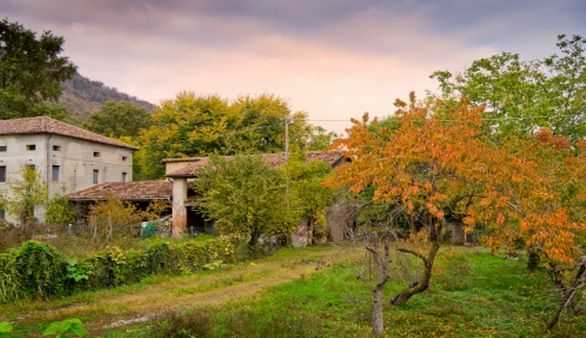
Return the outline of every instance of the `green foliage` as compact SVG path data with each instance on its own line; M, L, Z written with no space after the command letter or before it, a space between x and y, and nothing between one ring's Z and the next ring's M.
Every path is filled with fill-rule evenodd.
M118 247L110 247L86 258L68 261L54 248L46 244L34 241L27 241L19 247L0 255L0 304L25 297L39 297L44 299L83 290L106 288L133 283L153 274L176 274L218 269L225 263L230 263L242 258L236 256L237 239L225 237L218 237L204 241L194 240L180 242L164 241L151 241L144 249L124 250Z
M18 298L20 297L22 293L20 288L20 284L15 265L15 253L2 253L0 256L0 303L4 303Z
M320 149L330 142L332 135L307 123L306 114L300 112L292 113L285 100L269 95L263 95L256 97L243 97L231 102L217 96L199 97L191 93L181 93L175 99L163 102L152 115L152 126L143 131L138 139L141 148L135 155L137 179L162 177L165 172L160 160L167 157L196 156L205 156L213 154L230 155L241 153L257 153L282 151L284 147L285 120L288 116L291 121L289 125L290 144L306 149Z
M95 132L117 138L124 136L137 137L140 130L147 128L151 122L151 115L144 109L132 103L125 101L106 101L100 110L90 115L84 126Z
M43 332L43 336L47 337L48 336L58 338L83 337L87 336L87 331L81 320L77 318L73 318L51 323Z
M317 160L311 161L307 161L305 154L301 152L297 152L292 154L287 164L280 168L281 172L289 179L291 199L295 202L291 204L299 210L299 215L313 227L320 228L326 227L325 214L325 209L330 206L334 196L334 191L326 188L322 185L322 181L329 173L331 169L327 163ZM321 229L320 235L325 236L326 229Z
M52 296L61 294L65 291L63 287L67 274L67 264L63 256L52 247L46 244L35 241L28 241L17 249L14 261L14 265L19 281L21 291L29 296L45 299Z
M0 338L10 338L11 336L11 334L14 329L13 325L11 323L7 322L0 322Z
M48 114L40 108L48 101L55 101L61 93L61 83L72 77L75 72L76 68L66 57L62 56L64 38L53 35L49 30L38 35L19 24L10 22L6 19L0 19L0 119L42 115Z
M583 337L586 332L586 326L583 315L567 318L558 330L548 334L544 333L544 312L554 308L558 301L549 284L548 277L544 272L528 273L524 267L526 262L507 260L476 249L460 249L443 250L437 260L438 270L436 276L442 283L434 283L430 292L404 306L385 306L386 336L392 337ZM193 335L199 337L370 337L370 297L368 272L360 264L345 264L332 267L306 277L274 287L253 299L246 299L215 307L198 308L186 313L163 317L160 326L154 326L156 336L165 336L166 332L182 332L182 337ZM386 294L390 295L402 288L402 282L393 278L386 288ZM448 281L457 281L457 286L447 285Z
M35 219L34 213L35 207L45 204L47 200L47 189L46 185L41 179L39 174L34 167L24 165L21 170L21 179L10 183L10 197L6 202L8 212L17 216L22 225L30 225L34 223Z
M89 280L90 273L90 267L86 264L80 264L75 261L69 261L67 265L67 279L72 281L74 285L75 284L80 284L85 281Z
M286 178L279 171L268 167L260 156L247 156L239 155L229 159L218 157L212 157L210 164L201 170L195 183L196 189L201 195L197 202L201 209L211 220L215 221L215 226L221 234L236 234L248 237L250 246L254 247L261 235L269 235L288 234L299 218L295 211L299 208L287 204L295 202L292 198L288 200L287 195Z
M47 206L46 217L46 223L53 225L66 225L74 223L77 218L77 214L74 207L66 196L59 195L54 197L50 199Z
M115 237L122 237L135 236L139 233L138 225L143 219L143 214L136 209L134 205L122 201L114 197L111 197L106 200L95 204L90 208L88 216L90 229L92 233L91 236L94 241L111 241Z
M463 73L455 76L447 71L438 71L432 75L438 82L445 97L466 96L473 104L482 104L486 106L486 130L498 137L505 137L511 134L530 134L538 127L550 128L556 135L563 135L575 141L582 140L586 135L586 62L584 51L586 40L582 37L577 35L570 38L560 34L557 41L558 54L538 60L523 61L518 54L503 53L474 61Z

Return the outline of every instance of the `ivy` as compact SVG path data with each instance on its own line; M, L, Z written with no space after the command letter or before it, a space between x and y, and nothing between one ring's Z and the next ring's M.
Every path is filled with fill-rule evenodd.
M173 274L188 273L201 270L211 270L219 268L224 264L236 261L236 238L221 237L203 242L197 241L176 242L168 241L154 241L145 250L124 250L118 247L109 247L93 256L78 260L68 260L53 247L44 243L33 241L26 242L19 247L0 255L0 304L25 297L29 297L46 299L79 291L114 287L137 282L146 277L155 274Z

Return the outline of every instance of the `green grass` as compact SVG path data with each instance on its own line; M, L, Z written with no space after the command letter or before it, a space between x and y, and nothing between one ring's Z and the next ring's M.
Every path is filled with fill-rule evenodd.
M492 256L488 252L471 249L449 249L443 251L438 260L431 290L413 297L409 303L398 307L387 306L385 310L385 324L388 337L545 337L544 324L555 308L557 300L556 294L544 272L528 273L524 261L514 261ZM370 292L371 282L361 264L345 264L332 267L310 276L272 288L251 300L237 301L211 308L194 309L182 315L181 320L175 318L129 329L129 336L149 336L154 332L161 332L165 326L188 326L201 336L226 337L242 336L249 337L367 337L370 333ZM586 316L563 319L558 328L548 336L559 337L586 337ZM400 269L393 269L394 280L387 285L387 298L401 289L405 282L400 280ZM125 336L124 331L110 334L113 337Z

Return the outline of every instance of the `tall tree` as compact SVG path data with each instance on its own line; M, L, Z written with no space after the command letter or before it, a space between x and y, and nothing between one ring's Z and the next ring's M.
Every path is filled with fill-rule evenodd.
M284 150L285 134L285 121L289 117L291 121L289 126L290 144L307 149L311 143L311 129L303 113L292 113L285 101L270 95L263 95L256 97L242 97L234 101L229 101L218 96L200 97L190 93L181 93L175 99L163 102L152 115L152 125L141 133L139 139L141 150L137 153L138 165L142 167L143 178L155 178L163 175L161 160L166 157L191 156L206 156L212 154L231 155L239 153L279 152Z
M540 59L528 61L522 60L519 54L503 53L474 61L463 73L454 75L448 71L438 71L431 76L438 81L444 97L465 96L473 103L485 105L485 130L500 138L515 134L529 135L539 128L548 128L558 135L566 136L573 142L586 138L586 56L584 52L586 41L582 36L576 35L570 38L564 35L559 35L557 45L559 50L557 54Z
M212 157L211 163L200 172L195 182L196 190L201 193L198 203L204 213L214 222L220 233L229 234L239 234L247 237L250 249L254 249L262 235L287 235L299 219L295 205L295 200L286 198L286 184L285 177L277 170L269 167L260 156L237 155L233 158Z
M344 187L355 193L370 193L374 203L383 203L390 206L389 211L397 231L402 231L410 240L395 244L399 251L414 256L422 262L423 272L420 279L395 296L391 303L398 305L406 302L414 295L429 289L435 259L443 241L446 225L454 219L461 220L468 226L474 225L472 211L482 212L485 222L502 225L501 214L475 207L481 202L500 200L502 194L494 185L501 181L508 181L513 174L521 170L521 161L511 161L511 155L503 149L498 148L486 139L481 132L482 121L482 109L463 102L453 106L442 101L434 101L423 104L417 104L413 95L410 103L398 102L397 119L391 124L393 128L371 127L366 116L363 121L355 121L347 138L339 140L338 145L353 162L339 167L326 183L336 187Z
M0 119L44 115L43 111L38 107L46 101L55 101L60 96L62 82L72 77L77 68L66 57L62 56L64 39L54 35L48 30L39 35L17 23L10 22L6 19L0 19Z
M118 138L125 136L136 137L142 129L149 127L151 122L151 116L146 110L132 103L125 101L106 101L99 111L91 114L85 124L87 128L98 133Z

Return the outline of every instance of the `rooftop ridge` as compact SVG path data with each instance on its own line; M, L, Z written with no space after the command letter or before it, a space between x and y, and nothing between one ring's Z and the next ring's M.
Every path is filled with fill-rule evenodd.
M36 134L52 134L59 135L112 146L126 148L134 150L138 149L137 147L130 145L116 139L99 134L63 121L58 120L48 116L37 116L35 117L28 117L4 120L0 120L0 135Z

